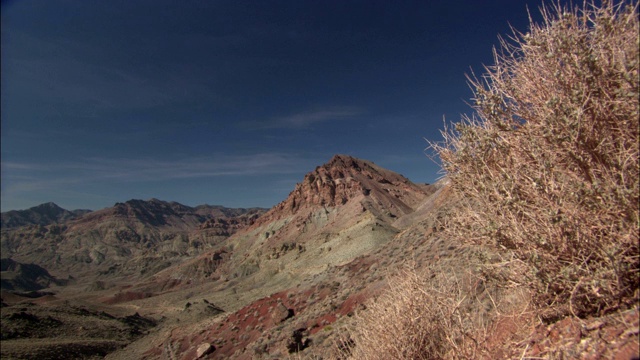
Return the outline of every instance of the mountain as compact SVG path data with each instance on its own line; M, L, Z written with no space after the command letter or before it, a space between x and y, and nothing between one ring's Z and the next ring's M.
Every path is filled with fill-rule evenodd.
M3 229L1 243L3 256L22 262L38 264L64 277L71 275L76 276L80 274L89 278L100 276L140 275L153 273L187 256L197 255L212 245L225 239L243 226L250 225L267 209L231 209L220 206L203 205L193 208L174 202L167 202L155 199L145 200L131 200L124 203L117 203L112 207L87 213L79 217L64 217L67 211L45 204L36 209L52 208L51 214L60 214L56 223L32 225Z
M264 223L278 216L287 216L297 212L302 211L306 208L333 207L344 205L348 202L360 202L364 210L375 211L376 215L388 220L412 212L415 205L422 200L429 190L427 185L421 186L413 183L401 175L380 167L369 161L359 159L346 155L335 155L330 161L307 174L286 199L271 210L259 223Z
M69 211L62 208L52 202L48 202L25 210L16 210L5 212L1 214L1 227L2 229L19 227L29 225L37 225L44 226L55 223L67 221L81 216L91 211L89 210L79 210Z
M147 307L162 303L186 304L184 298L206 298L226 311L214 318L202 315L200 321L184 321L186 314L174 313L179 320L171 335L148 340L157 346L141 348L139 356L189 358L196 357L198 346L212 345L217 349L206 358L258 358L272 356L284 356L294 349L303 349L310 356L325 353L339 334L332 329L343 325L365 301L379 292L388 274L402 267L409 259L421 265L434 260L433 254L454 255L459 247L437 239L434 230L438 213L447 203L448 192L442 184L419 185L398 174L378 166L371 162L345 155L337 155L305 176L287 198L256 220L254 224L241 230L204 253L169 267L119 293L107 296L103 301ZM112 358L117 359L123 353L115 352ZM166 344L174 344L178 351ZM261 334L270 334L268 339Z
M449 203L447 187L441 183L433 185L417 184L402 176L368 161L345 155L337 155L304 176L287 198L271 209L230 209L208 206L191 208L174 202L132 200L61 223L44 226L32 225L2 232L2 250L14 260L43 266L60 278L71 275L74 281L63 287L54 287L55 296L39 300L54 310L65 301L91 307L90 311L129 315L126 309L135 309L140 315L158 321L158 329L108 355L106 359L163 358L281 358L299 350L311 358L325 355L342 334L339 329L349 324L354 313L364 308L367 301L385 289L387 277L408 265L426 266L440 258L455 258L465 261L465 252L457 245L438 238L437 219ZM3 296L10 308L21 300Z

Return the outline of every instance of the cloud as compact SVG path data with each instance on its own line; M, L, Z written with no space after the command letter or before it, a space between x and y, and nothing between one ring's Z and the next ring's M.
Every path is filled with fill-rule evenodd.
M249 122L242 124L252 129L275 129L279 128L298 129L307 128L318 123L330 121L352 119L363 113L362 109L355 107L329 107L331 108L301 112L285 116L272 118L268 120Z
M2 188L3 194L12 194L36 191L64 189L75 184L98 183L163 182L183 179L212 178L226 176L259 176L273 174L294 174L302 172L307 168L303 159L291 155L276 153L261 153L246 155L220 155L204 158L192 158L172 160L142 159L123 159L89 158L73 162L51 163L21 162L2 162L3 183Z
M290 173L301 164L301 159L290 155L278 153L260 153L244 155L219 155L210 157L190 158L174 160L162 160L141 158L135 159L88 158L70 162L54 163L14 162L2 162L2 168L14 174L20 172L45 173L74 173L74 176L83 174L87 177L94 178L100 178L121 179L127 181L142 181L181 178L208 177L238 175L256 175L272 173Z

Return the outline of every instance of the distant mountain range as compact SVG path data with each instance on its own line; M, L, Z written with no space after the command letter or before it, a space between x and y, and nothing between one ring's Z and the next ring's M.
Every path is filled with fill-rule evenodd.
M54 223L62 222L74 219L92 211L89 210L74 210L70 211L62 208L52 202L48 202L25 210L15 210L1 213L1 226L3 229L12 228L29 225L38 225L45 226Z
M263 208L229 208L217 205L201 205L194 207L186 206L176 202L166 202L153 198L148 201L133 199L123 203L117 203L112 207L97 211L101 217L105 214L122 215L129 214L150 225L158 226L167 224L166 217L179 217L192 216L194 221L202 223L221 218L232 218L248 214L253 215L260 214L268 210ZM84 215L94 212L86 209L70 210L63 209L52 201L23 210L14 210L1 213L1 228L8 229L31 225L45 226L56 223L60 224L83 217Z
M3 258L9 258L28 264L37 264L57 273L70 274L92 274L115 273L119 274L144 273L148 274L150 266L156 269L165 267L185 256L196 255L232 234L242 227L252 224L266 209L258 208L244 209L205 205L190 207L178 203L151 199L147 201L132 200L97 211L68 211L52 203L43 204L26 210L2 213L3 221L1 247Z

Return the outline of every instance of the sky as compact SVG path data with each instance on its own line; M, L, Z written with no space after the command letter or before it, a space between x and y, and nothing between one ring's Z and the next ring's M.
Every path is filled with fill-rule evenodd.
M484 65L492 64L492 48L498 44L498 35L510 35L510 26L525 32L529 26L527 8L536 21L541 0L465 0L396 1L308 0L275 1L90 0L2 0L1 21L1 211L24 209L51 201L66 209L100 209L131 199L156 198L192 206L207 204L234 207L270 207L284 200L305 175L337 154L349 154L402 174L417 183L432 183L442 176L438 164L426 156L427 140L438 141L445 122L459 121L463 113L470 114L471 91L464 74L482 74Z

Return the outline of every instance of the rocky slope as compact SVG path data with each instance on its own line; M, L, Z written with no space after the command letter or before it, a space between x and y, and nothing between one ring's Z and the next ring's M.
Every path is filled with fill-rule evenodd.
M371 162L343 155L337 155L328 162L306 175L286 199L262 216L251 226L238 232L206 253L166 269L122 292L106 297L103 301L116 301L150 309L156 304L178 304L171 311L177 319L185 315L180 308L193 299L205 298L224 309L225 313L215 316L202 316L199 322L175 323L169 332L132 345L126 350L147 358L171 357L189 359L198 356L198 347L210 345L215 350L203 357L208 358L266 358L282 356L304 349L304 354L320 354L327 351L339 334L338 329L369 298L380 291L387 275L410 260L428 261L435 251L453 253L445 243L426 239L425 233L431 233L438 212L444 201L438 202L433 199L447 197L439 185L417 185L398 174L379 167ZM419 210L422 218L411 223L400 221ZM125 358L124 352L114 352L111 358ZM134 299L135 294L154 294L149 297Z

